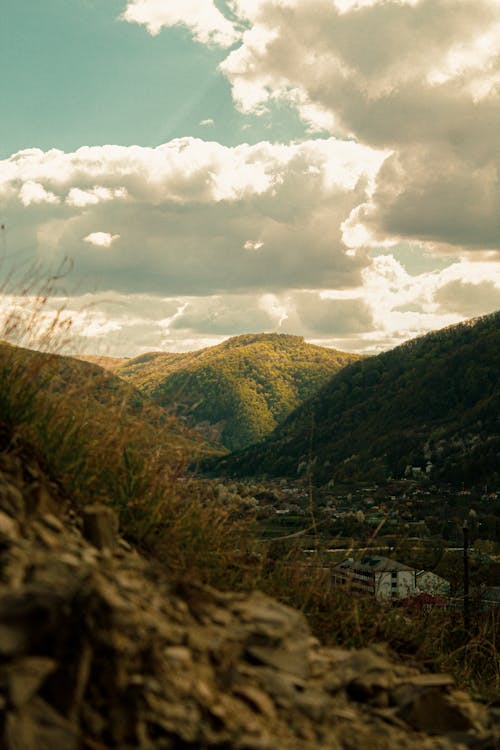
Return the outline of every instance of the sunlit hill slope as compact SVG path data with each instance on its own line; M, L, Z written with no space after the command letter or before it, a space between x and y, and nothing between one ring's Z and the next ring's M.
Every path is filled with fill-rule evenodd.
M115 372L162 405L170 408L187 417L190 423L202 428L206 435L233 450L241 448L266 436L296 407L315 392L335 373L348 364L358 360L358 356L306 343L302 337L276 334L253 334L234 337L217 346L185 354L151 353L127 361L116 368Z

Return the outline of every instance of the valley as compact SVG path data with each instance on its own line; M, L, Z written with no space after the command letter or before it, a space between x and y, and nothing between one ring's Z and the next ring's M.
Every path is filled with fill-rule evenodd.
M496 404L499 396L496 374L499 314L420 339L393 353L349 361L336 351L325 355L296 338L267 335L236 337L220 347L193 355L157 354L120 363L103 361L99 364L4 344L0 345L0 542L5 568L0 588L5 613L0 637L14 617L13 595L29 600L31 568L43 583L34 587L57 622L59 616L45 596L45 580L63 601L75 584L78 597L90 596L119 622L123 596L142 627L153 612L160 631L141 630L144 648L161 641L160 630L175 640L175 611L197 613L210 600L217 627L227 628L228 613L215 599L234 602L235 627L239 627L238 602L249 600L251 623L276 606L301 613L312 635L326 648L368 651L382 641L404 662L418 663L420 669L450 672L457 683L488 705L498 700L500 663L496 642L499 624L500 534ZM157 361L174 363L178 358L208 360L214 383L206 389L214 427L222 418L228 402L217 397L228 378L260 386L269 404L299 380L308 384L300 402L262 441L232 453L196 419L195 408L188 419L164 394ZM102 632L86 621L80 628L102 673L114 675L98 639L117 638L115 624L107 623ZM42 700L46 711L70 717L60 694L41 687L28 719L38 728L37 701ZM40 647L27 618L19 616L17 628L27 635L21 656L40 658ZM82 688L83 711L94 705L93 690L105 691L105 682L94 671L90 687ZM119 746L123 722L99 720L90 734L101 741L111 725ZM56 653L50 628L47 652L53 654L57 680L65 679L65 658ZM271 642L265 656L287 671L289 662ZM127 698L138 727L149 720L138 702ZM468 529L467 584L464 578L463 526ZM483 377L480 394L470 383L470 367ZM183 620L187 638L202 637L189 620ZM257 402L251 397L247 405L250 412L238 412L241 428ZM175 609L157 604L160 589ZM17 651L9 655L12 670L20 668ZM206 385L207 369L195 370L204 374L196 387ZM315 377L325 381L310 395ZM136 592L148 590L151 606ZM139 666L145 676L150 669L147 659ZM168 713L163 702L158 711L164 721ZM211 659L200 645L197 658ZM86 659L86 645L73 658ZM160 683L178 695L169 679ZM340 447L349 440L347 461ZM131 572L134 591L127 589ZM209 731L202 721L197 732ZM23 582L15 595L14 581Z

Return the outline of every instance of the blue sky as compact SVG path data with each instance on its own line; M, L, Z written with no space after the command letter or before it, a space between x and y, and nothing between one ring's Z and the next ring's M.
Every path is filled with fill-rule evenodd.
M227 145L272 138L285 141L303 136L306 129L290 106L275 107L272 115L262 118L240 114L232 103L230 83L216 68L226 55L225 50L194 43L187 29L176 27L152 38L143 27L118 20L125 7L123 0L44 0L23 0L22 4L10 1L2 11L0 45L3 74L1 88L4 105L0 126L0 157L4 158L19 150L35 146L44 150L56 147L70 152L82 145L109 144L155 146L177 137L190 136L213 139ZM214 126L202 126L199 122L214 119Z
M0 121L0 218L4 256L0 268L5 278L12 267L18 275L33 263L46 275L69 258L74 269L47 303L51 310L63 305L73 321L73 349L130 356L154 349L181 351L217 343L228 336L254 331L278 331L303 335L307 340L352 351L377 352L421 333L500 308L500 0L182 0L25 0L4 4L0 34L2 114ZM1 285L0 312L4 317L30 308L16 283Z

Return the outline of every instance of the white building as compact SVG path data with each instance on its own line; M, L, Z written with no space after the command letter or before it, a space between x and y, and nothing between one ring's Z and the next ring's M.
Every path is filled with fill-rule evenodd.
M416 593L416 571L408 566L381 556L372 555L363 557L359 560L349 559L336 566L333 571L334 583L348 587L354 591L364 592L371 595L380 600L387 600L405 598Z

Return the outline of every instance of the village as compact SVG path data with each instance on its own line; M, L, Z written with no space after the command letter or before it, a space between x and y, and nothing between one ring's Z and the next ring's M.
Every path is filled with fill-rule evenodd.
M466 537L468 574L470 585L469 596L483 609L500 606L500 495L497 490L433 485L424 476L389 481L383 484L365 483L336 485L332 482L321 488L313 488L303 479L259 482L224 482L218 485L219 496L238 497L257 519L257 535L263 540L280 545L285 550L287 546L302 547L305 564L311 564L311 555L320 556L321 566L331 569L331 583L382 600L401 603L419 600L420 604L443 607L459 606L464 596L464 541Z

